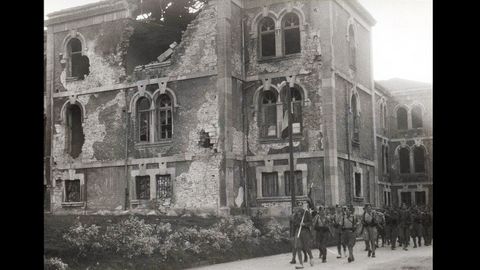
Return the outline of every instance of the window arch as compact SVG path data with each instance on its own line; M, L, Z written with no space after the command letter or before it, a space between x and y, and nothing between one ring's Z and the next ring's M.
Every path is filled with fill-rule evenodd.
M410 173L410 149L407 147L403 147L399 149L399 155L400 169L400 173Z
M385 147L385 173L389 173L389 147L387 144Z
M168 94L160 94L157 98L155 103L156 121L156 141L158 141L172 138L173 125L172 120L172 100Z
M67 69L69 77L72 77L83 80L85 76L89 74L89 61L88 57L83 55L82 42L77 38L71 38L67 44L67 51L69 60Z
M397 128L400 130L404 130L408 129L408 113L406 108L402 107L399 107L397 111Z
M285 129L285 125L287 125L287 115L286 117L287 111L287 91L290 91L292 106L293 115L292 120L292 130L293 134L297 134L302 133L303 127L303 115L302 111L304 100L302 93L303 91L296 86L293 88L288 87L284 88L283 95L283 112L284 120L282 124L282 129Z
M292 12L287 14L286 14L283 20L282 25L283 34L284 54L286 55L293 54L301 52L301 44L300 25L300 21L299 16Z
M275 90L265 90L267 91L262 91L260 100L261 116L260 122L261 124L261 137L268 137L277 136L277 105L278 95Z
M79 105L75 104L69 104L66 109L66 149L68 153L69 153L71 157L76 158L81 154L84 141L84 134L82 124L82 111Z
M387 107L385 103L383 103L383 128L385 128L386 130L387 126Z
M259 31L260 51L261 57L272 57L276 55L276 46L275 27L275 23L273 19L269 17L264 17L261 21L259 25Z
M419 128L423 127L422 110L422 109L419 105L413 107L411 112L412 116L412 128Z
M348 29L348 38L349 36L348 43L348 54L349 64L351 68L355 68L356 64L356 54L355 33L353 24L350 24L349 28Z
M141 142L149 142L150 140L151 113L151 103L149 99L145 97L142 97L137 100L136 107L137 123L138 141Z
M414 157L414 168L416 173L424 173L425 171L425 150L423 146L416 146L413 151Z

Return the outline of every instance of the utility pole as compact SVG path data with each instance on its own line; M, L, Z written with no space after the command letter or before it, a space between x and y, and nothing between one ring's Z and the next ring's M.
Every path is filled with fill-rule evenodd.
M350 189L349 187L350 192L354 192L353 188L352 190L353 184L351 180L351 174L350 153L350 145L349 124L349 114L350 108L348 100L349 94L348 88L345 88L345 112L346 122L345 120L346 126L345 124L346 132L346 136L347 156L347 170L348 170L346 174L346 183L350 183ZM352 201L353 195L355 193L351 193L349 197L348 199Z
M292 208L292 213L294 212L294 208L296 203L296 180L294 176L294 166L293 145L293 141L292 134L293 136L292 124L293 112L292 114L291 93L294 88L294 77L289 75L289 86L286 97L287 102L288 118L288 129L289 145L289 149L290 181L291 200Z

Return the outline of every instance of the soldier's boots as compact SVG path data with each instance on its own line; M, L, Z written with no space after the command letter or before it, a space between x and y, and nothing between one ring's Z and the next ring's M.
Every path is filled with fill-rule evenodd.
M375 252L372 253L372 258L375 258Z
M368 250L368 257L370 257L372 253L372 251L370 250Z

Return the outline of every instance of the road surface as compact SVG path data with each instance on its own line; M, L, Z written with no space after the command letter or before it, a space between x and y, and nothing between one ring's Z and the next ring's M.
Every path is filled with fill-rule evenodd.
M312 268L309 263L304 263L304 270L313 269L350 270L429 270L433 269L433 251L432 246L415 248L409 247L409 251L405 251L400 248L392 251L389 247L377 248L375 258L369 258L366 251L364 251L365 245L363 241L358 241L354 248L354 253L355 261L349 264L346 258L336 259L336 247L329 247L327 253L327 263L321 263L318 249L313 251L314 261L314 265ZM269 269L282 270L292 270L296 267L288 262L291 260L291 253L277 255L257 258L213 265L195 268L190 268L197 270L265 270Z

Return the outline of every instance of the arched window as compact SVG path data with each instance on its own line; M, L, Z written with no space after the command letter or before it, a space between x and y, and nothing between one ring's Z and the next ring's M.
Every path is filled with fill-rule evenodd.
M261 102L260 106L261 110L261 137L276 137L277 135L277 92L273 90L269 90L261 92Z
M412 114L412 128L419 128L423 127L422 114L422 110L420 106L414 106L411 112Z
M76 104L71 104L67 106L66 115L66 127L67 125L66 135L67 151L73 158L77 158L80 154L82 152L82 148L84 143L84 134L82 124L82 112L80 107Z
M408 148L406 147L404 147L399 150L400 172L401 173L410 173L410 152Z
M283 21L283 33L284 49L285 55L300 53L301 49L300 32L300 21L298 16L294 13L287 13Z
M415 147L414 150L414 164L415 172L418 173L424 173L425 171L425 150L424 148L420 146L421 147Z
M354 94L351 99L351 109L353 120L353 139L355 142L359 142L359 118L358 105L357 96Z
M263 18L260 24L260 39L261 57L271 57L276 55L275 31L275 23L273 19L269 17L264 17L266 18Z
M353 25L350 25L349 28L348 33L349 37L348 44L348 50L349 64L351 68L355 68L356 64L356 51L355 38L355 34Z
M386 153L385 149L385 145L382 144L381 151L381 155L382 165L381 163L382 167L383 173L384 174L386 173L385 154Z
M287 107L287 92L285 91L290 91L292 106L293 115L292 120L292 134L298 134L302 133L303 125L302 109L303 105L303 98L301 92L301 90L296 87L294 88L288 88L284 91L283 102L283 110L284 120L282 124L282 130L286 131L288 126ZM286 136L281 136L284 137Z
M140 97L142 98L138 99L136 108L137 112L137 121L138 141L141 142L149 142L150 140L150 128L151 118L150 109L151 105L150 100L145 97Z
M387 108L386 104L383 104L383 127L386 128L387 128Z
M156 141L168 139L172 139L172 105L171 98L166 94L160 94L157 99L155 104L156 114Z
M74 77L78 79L84 79L85 75L89 75L89 61L88 57L82 55L82 45L80 40L76 38L72 38L68 43L68 48L67 46L69 57L69 61L68 71L70 77Z
M387 146L385 146L385 172L388 173L389 171L389 157L388 153L389 151L389 147Z
M404 130L408 129L408 114L406 109L402 107L399 107L397 111L397 128L400 130Z

